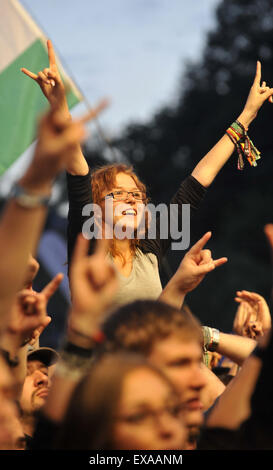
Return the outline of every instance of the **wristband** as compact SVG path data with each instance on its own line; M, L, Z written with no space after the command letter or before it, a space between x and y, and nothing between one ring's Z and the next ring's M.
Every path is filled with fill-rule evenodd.
M244 168L244 162L243 155L248 160L251 166L257 166L257 161L261 158L259 150L255 147L253 143L250 139L247 133L247 129L237 120L232 123L230 127L226 131L226 133L235 146L237 150L238 156L238 161L237 166L240 171Z
M204 339L204 352L208 351L212 352L216 351L217 348L219 344L220 337L220 333L218 329L212 328L205 326L202 327Z
M76 381L80 380L84 375L86 375L90 368L92 363L93 348L91 349L86 349L78 346L70 342L65 343L63 350L60 353L60 359L57 363L55 371L55 374L61 377Z
M49 206L50 196L51 195L41 195L30 193L18 184L16 182L12 188L9 197L15 199L18 204L22 207L28 209L34 209L42 206L47 207Z
M63 348L63 352L76 356L78 356L84 358L89 358L92 356L93 352L93 348L88 349L80 347L70 342L66 342Z

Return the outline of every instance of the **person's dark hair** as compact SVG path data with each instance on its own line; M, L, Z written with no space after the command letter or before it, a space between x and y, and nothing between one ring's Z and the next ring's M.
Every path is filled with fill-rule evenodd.
M75 389L70 401L65 417L55 442L54 448L66 450L81 450L85 449L92 450L109 450L113 449L112 441L114 420L118 409L119 401L121 397L123 384L124 380L128 373L140 368L147 368L162 378L168 385L176 398L178 399L174 386L164 374L156 367L148 363L145 358L139 355L117 353L115 354L106 354L99 358L93 365L88 375L81 380Z
M196 340L203 346L203 336L200 323L192 314L186 311L177 309L172 306L162 302L151 300L139 300L121 307L108 317L102 326L102 330L106 338L103 348L109 351L121 350L124 349L143 354L147 356L151 351L154 345L158 340L162 340L173 334L181 338L183 341Z

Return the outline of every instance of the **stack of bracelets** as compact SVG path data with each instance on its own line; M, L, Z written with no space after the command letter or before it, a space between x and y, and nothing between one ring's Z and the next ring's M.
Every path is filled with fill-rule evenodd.
M235 145L238 153L238 164L237 166L240 171L244 168L244 164L243 155L245 155L251 166L257 166L256 161L261 158L260 153L254 145L250 139L247 133L247 129L245 129L243 125L237 120L227 129L226 133Z

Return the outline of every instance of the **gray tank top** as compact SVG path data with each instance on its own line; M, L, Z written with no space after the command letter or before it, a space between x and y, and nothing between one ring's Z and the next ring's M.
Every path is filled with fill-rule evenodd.
M113 306L114 308L136 300L153 299L157 299L160 295L162 291L162 287L159 273L157 256L152 253L145 254L138 248L133 261L132 270L129 276L127 278L118 272L120 287L114 299Z

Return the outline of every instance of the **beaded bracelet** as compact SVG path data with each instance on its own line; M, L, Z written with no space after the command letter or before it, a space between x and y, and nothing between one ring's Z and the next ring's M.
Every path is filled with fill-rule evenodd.
M245 129L243 125L237 120L227 129L226 133L230 139L236 147L238 154L238 159L237 168L241 171L244 167L244 163L243 156L244 154L251 166L257 166L256 161L261 158L259 150L255 147L253 143L250 139L247 133L247 129Z

